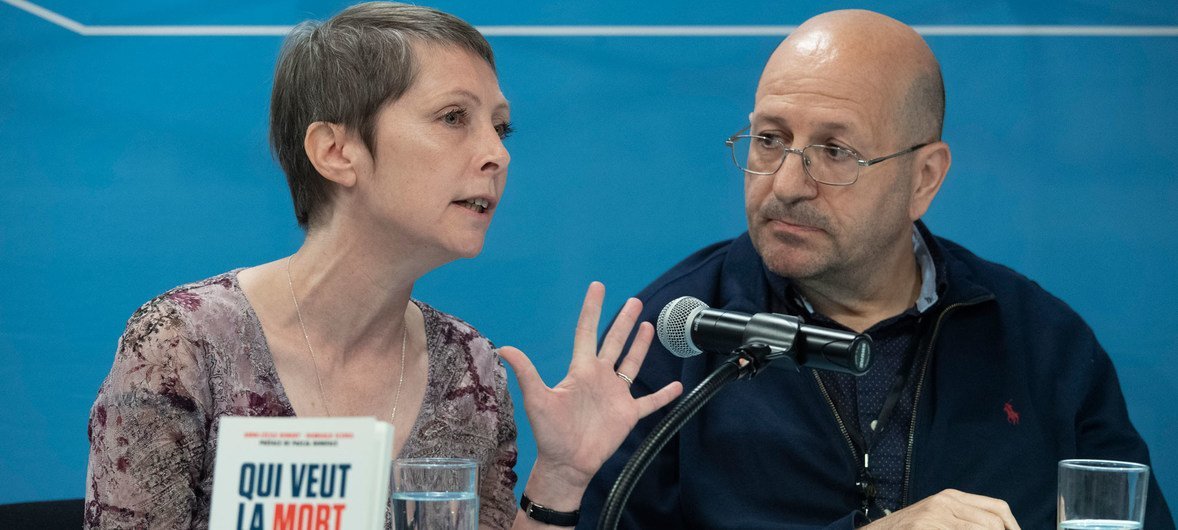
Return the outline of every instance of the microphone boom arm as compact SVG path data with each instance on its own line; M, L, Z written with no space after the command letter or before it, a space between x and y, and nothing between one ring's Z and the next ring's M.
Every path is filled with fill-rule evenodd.
M598 530L615 530L620 520L621 512L638 480L655 456L682 427L691 418L725 386L734 380L753 377L774 360L783 357L792 358L789 350L774 349L763 343L751 343L737 349L707 377L679 402L656 426L631 457L615 482L605 502L601 517L598 522Z

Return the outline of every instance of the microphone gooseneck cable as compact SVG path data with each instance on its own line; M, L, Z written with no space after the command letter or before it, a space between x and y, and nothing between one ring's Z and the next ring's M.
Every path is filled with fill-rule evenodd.
M626 464L609 492L598 525L598 530L616 530L623 509L638 480L652 461L654 457L683 426L692 417L725 386L734 380L753 376L770 361L770 348L763 344L753 344L735 351L733 356L722 363L706 378L679 402L655 427L649 436L645 439Z

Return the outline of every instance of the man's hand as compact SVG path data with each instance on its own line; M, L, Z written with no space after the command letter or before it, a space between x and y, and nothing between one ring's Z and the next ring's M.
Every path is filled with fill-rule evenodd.
M1005 501L998 499L966 493L952 489L947 489L884 517L863 528L867 530L906 529L972 529L1021 530Z

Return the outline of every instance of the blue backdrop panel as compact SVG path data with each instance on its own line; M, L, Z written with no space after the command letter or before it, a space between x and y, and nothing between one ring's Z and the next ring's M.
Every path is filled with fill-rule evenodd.
M139 304L172 286L284 256L300 243L282 175L269 156L266 141L267 99L279 37L86 37L7 4L0 4L0 349L6 379L0 387L0 503L83 495L87 414L126 319ZM745 124L758 74L779 37L491 37L518 132L508 143L513 159L506 195L481 257L448 265L421 280L416 296L470 321L498 344L514 344L529 353L551 385L564 374L579 300L591 279L606 282L610 312L668 266L703 245L743 231L741 175L731 167L722 140ZM927 219L933 230L1030 276L1074 307L1092 325L1116 364L1135 424L1150 444L1163 490L1178 492L1178 411L1172 406L1178 365L1178 314L1168 305L1178 294L1171 267L1178 257L1178 144L1178 110L1173 103L1178 45L1176 37L949 36L928 37L944 68L949 100L945 137L954 151L953 168ZM793 25L818 12L845 4L749 2L687 4L662 0L635 4L618 0L593 4L529 1L506 6L452 1L437 5L479 25L671 24ZM58 1L38 4L86 25L287 25L337 12L342 3L139 2L79 5ZM909 2L874 7L912 24L1175 25L1178 15L1171 3L1024 5L989 2L964 12L934 2ZM534 457L534 441L520 409L520 475L526 477Z

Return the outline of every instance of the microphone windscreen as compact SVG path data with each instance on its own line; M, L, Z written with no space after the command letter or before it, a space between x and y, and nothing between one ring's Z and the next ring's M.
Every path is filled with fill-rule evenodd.
M696 348L689 335L689 319L700 310L708 308L707 304L698 299L688 296L683 296L670 302L661 311L656 322L656 331L663 346L673 354L680 357L690 357L702 353L701 349Z

